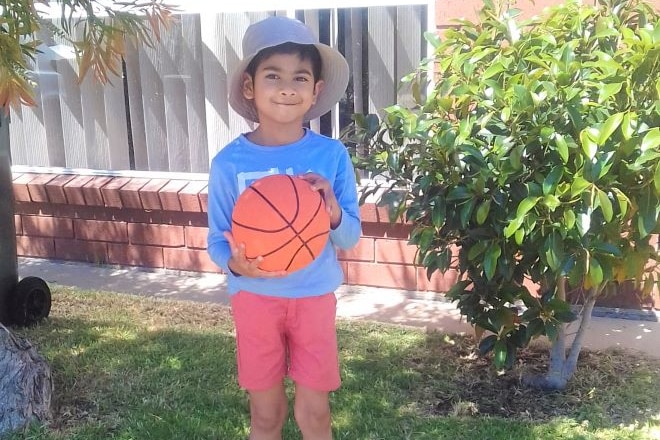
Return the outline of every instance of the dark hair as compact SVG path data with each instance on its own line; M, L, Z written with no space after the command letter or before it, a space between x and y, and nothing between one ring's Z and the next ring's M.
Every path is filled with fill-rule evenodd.
M309 60L312 65L313 78L315 83L320 79L322 68L322 60L319 50L313 45L307 45L290 42L287 42L279 45L266 48L258 52L246 67L245 71L253 78L260 63L271 56L277 54L296 54L304 61Z

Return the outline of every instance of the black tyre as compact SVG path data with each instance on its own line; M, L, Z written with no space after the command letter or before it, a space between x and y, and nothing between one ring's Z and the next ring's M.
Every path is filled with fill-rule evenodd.
M11 321L18 326L26 326L34 324L42 320L48 316L51 308L51 293L49 288L45 281L37 277L26 277L19 282L9 300Z

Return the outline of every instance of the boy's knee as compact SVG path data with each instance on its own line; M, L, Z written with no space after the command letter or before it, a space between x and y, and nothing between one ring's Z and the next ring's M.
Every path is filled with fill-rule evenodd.
M329 405L308 405L304 403L296 401L294 408L294 416L297 424L303 432L310 430L313 432L322 431L326 430L331 425L331 413Z
M287 413L286 407L282 408L278 407L258 410L253 409L251 413L251 424L253 428L255 428L261 432L273 432L282 429L286 419Z

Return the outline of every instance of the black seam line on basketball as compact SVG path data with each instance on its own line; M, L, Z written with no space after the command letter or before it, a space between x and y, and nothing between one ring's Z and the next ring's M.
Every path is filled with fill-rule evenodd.
M305 241L300 237L297 231L295 235L277 248L261 256L266 257L280 250L291 243L296 238L302 242L302 245L297 249L306 248L311 258L315 258L314 254L311 250L307 243L312 239ZM322 206L322 201L319 196L319 201L318 205L314 214L305 226L301 229L300 233L304 232L309 226L312 222L315 217L318 213ZM327 232L323 232L311 237L315 238L319 235L325 234ZM295 232L296 229L292 228Z
M323 232L315 235L311 237L302 244L296 251L291 258L290 257L289 263L285 269L286 270L288 270L299 253L303 248L306 248L309 252L312 259L313 260L314 259L314 255L313 254L309 248L308 243L312 241L314 239L322 236L326 234Z
M293 226L292 224L274 204L256 188L252 187L248 187L263 199L280 217L285 223L289 227L297 234L299 233ZM300 201L298 192L292 177L287 175L283 175L287 177L291 184L296 198L296 209L293 218L294 221L298 217Z

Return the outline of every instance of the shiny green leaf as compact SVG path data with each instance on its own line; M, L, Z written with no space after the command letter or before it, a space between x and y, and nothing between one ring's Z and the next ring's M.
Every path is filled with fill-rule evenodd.
M526 214L532 209L534 208L540 199L540 197L528 197L521 201L517 208L516 217L522 217Z
M565 139L561 134L557 133L555 136L555 143L559 154L564 164L567 164L569 155L568 145Z
M477 224L482 225L486 220L490 211L491 199L487 199L482 202L477 210L476 214L476 218Z
M623 119L624 113L616 113L608 118L600 129L600 132L597 143L600 146L604 145L605 143L611 136L615 131L621 124Z
M613 216L613 209L612 204L607 194L598 188L597 192L599 204L603 213L605 219L608 223L612 220Z
M484 268L485 274L487 279L491 280L494 276L497 267L497 263L499 258L501 254L501 248L497 243L493 243L486 252L484 260Z
M595 286L600 285L603 281L603 271L600 262L596 258L592 256L589 261L589 267L588 276L592 285Z
M599 136L599 130L592 128L588 128L580 132L580 141L584 152L586 156L590 159L594 158L598 150L598 145L596 141Z
M644 151L657 148L660 146L660 127L655 127L647 132L642 141L641 146L641 150Z
M565 223L564 225L567 230L571 230L574 227L576 219L575 214L571 209L566 209L563 214Z

